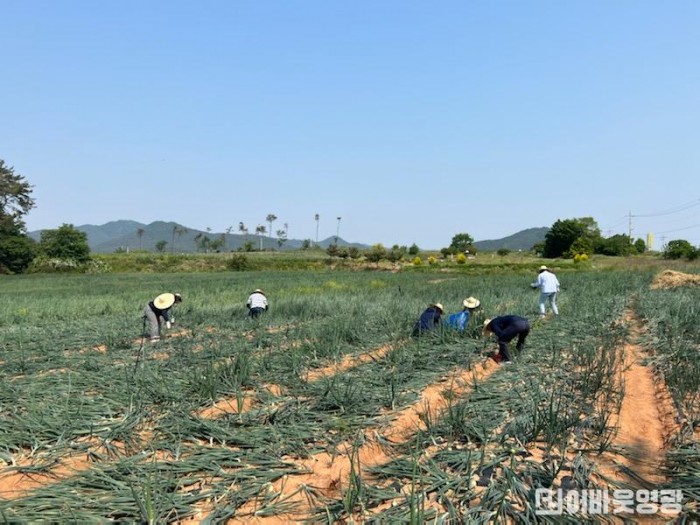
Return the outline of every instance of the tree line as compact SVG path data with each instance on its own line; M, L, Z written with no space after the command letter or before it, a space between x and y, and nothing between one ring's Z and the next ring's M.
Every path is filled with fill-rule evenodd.
M87 235L70 224L64 224L57 229L43 230L38 243L27 235L24 217L37 205L32 196L33 186L0 158L0 273L23 273L32 265L36 267L49 266L56 270L62 263L67 268L90 263L90 251ZM573 258L598 254L617 256L626 256L645 252L647 247L642 239L635 240L624 234L604 238L595 220L590 217L557 220L548 231L543 242L532 247L533 252L545 258ZM414 244L410 247L394 245L390 250L378 243L363 252L354 247L338 247L338 239L341 217L337 217L336 240L326 250L329 256L355 259L363 257L370 262L378 262L385 259L396 263L408 255L416 256L420 249ZM466 257L477 254L472 236L467 233L458 233L453 237L450 245L440 250L443 257ZM663 257L671 259L697 259L700 254L700 249L682 238L671 241L664 246ZM202 251L219 251L225 242L225 237L213 240L201 233L194 241ZM286 223L283 229L277 230L278 242L280 249L287 239L288 227ZM263 236L268 230L260 224L254 231L260 238L260 249L263 250ZM277 220L277 216L271 213L266 216L271 237L273 223ZM175 244L175 237L187 231L176 226L173 230L173 248ZM248 229L242 221L238 226L238 232L248 235ZM164 251L167 241L160 241L157 245L157 251ZM308 249L314 246L308 239L300 249ZM252 251L253 245L247 240L243 251ZM317 246L319 214L314 219L317 224ZM136 233L141 238L143 229ZM233 231L231 226L226 233Z

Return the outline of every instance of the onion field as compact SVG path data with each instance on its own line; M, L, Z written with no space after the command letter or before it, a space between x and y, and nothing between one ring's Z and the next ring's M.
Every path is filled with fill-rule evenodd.
M529 288L535 273L477 276L462 273L350 271L307 271L2 277L0 330L0 521L238 523L250 522L543 523L635 520L646 513L661 521L689 523L700 518L700 286L653 287L655 273L648 271L572 271L560 273L559 316L538 319L538 293ZM458 311L465 297L479 297L484 318L511 313L527 317L533 326L524 348L509 366L498 365L489 355L496 341L480 337L479 320L464 334L443 330L416 338L409 337L414 322L429 303L441 302L449 313ZM593 516L577 503L556 514L541 512L537 489L552 489L562 494L593 490L633 492L632 512L613 510ZM184 301L173 309L176 323L156 345L145 338L142 311L147 302L163 292L181 292ZM244 303L250 291L261 287L268 295L271 309L258 320L247 319ZM657 501L641 501L640 495L655 492ZM674 501L662 506L662 495Z

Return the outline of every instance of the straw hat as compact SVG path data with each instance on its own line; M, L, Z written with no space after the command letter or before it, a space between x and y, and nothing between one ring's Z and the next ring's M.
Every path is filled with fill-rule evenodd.
M433 306L438 309L442 312L444 312L444 309L442 304L440 303L437 303L430 305Z
M156 308L163 310L171 307L176 301L176 295L179 296L179 294L167 293L163 293L155 298L153 302Z
M539 271L549 270L548 269L546 265L542 265L541 267L540 265Z
M491 332L493 331L489 328L489 324L491 321L491 319L486 319L483 324L482 333L484 336Z
M258 289L256 289L252 292L255 293L259 293L263 295L264 295L266 294L262 291L264 290Z
M479 307L480 303L480 301L479 300L471 296L469 297L463 301L463 306L466 308L473 309Z

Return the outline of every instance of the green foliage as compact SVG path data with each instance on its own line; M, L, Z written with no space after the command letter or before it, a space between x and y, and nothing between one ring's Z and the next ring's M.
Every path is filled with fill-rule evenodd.
M563 255L566 257L571 257L576 254L582 254L584 253L589 255L594 253L594 248L592 239L585 237L576 238L570 247Z
M474 240L470 234L466 233L459 233L453 236L449 249L452 254L468 252L474 253L474 248L473 246Z
M338 257L339 255L339 249L337 245L338 244L332 243L327 247L326 252L330 257Z
M347 252L349 257L354 260L359 259L362 255L360 249L354 246L352 246L348 248Z
M636 247L632 244L629 236L624 234L620 234L599 240L596 246L595 252L600 254L612 256L626 256L637 252Z
M634 243L634 246L637 252L637 253L641 254L645 252L646 252L646 244L644 240L640 238L641 239L637 239Z
M467 258L465 254L461 253L459 253L456 257L455 261L456 259L457 264L464 264L467 262Z
M372 246L370 250L368 250L365 254L366 259L370 262L377 263L383 259L387 258L387 251L385 247L381 243L377 243Z
M0 158L0 233L7 235L19 235L24 232L24 227L23 216L27 214L35 205L34 201L31 197L32 187L23 176L16 174L13 167L6 165L4 161Z
M27 269L36 255L37 250L36 243L30 238L25 235L10 235L0 234L0 273L21 273Z
M412 264L415 266L421 266L423 263L421 257L417 256L412 260Z
M671 240L666 246L664 250L663 257L666 259L677 259L686 258L690 260L697 258L697 249L690 244L687 240Z
M403 258L407 252L406 246L401 247L394 245L388 252L386 256L387 260L393 263L397 262L403 259Z
M497 255L502 256L506 256L510 254L511 252L511 250L504 248L500 248L502 249L497 250Z
M155 245L156 250L159 254L165 252L167 241L163 240L159 240Z
M414 243L409 247L408 251L409 255L410 255L414 256L419 254L420 252L420 250L418 246Z
M78 230L71 224L64 224L56 230L42 230L39 246L41 253L50 259L72 260L80 264L89 261L90 257L90 250L85 233Z
M579 243L579 247L587 247L584 251L591 254L593 245L600 237L600 231L595 220L589 217L575 219L557 220L546 235L542 253L544 257L553 258L564 256L573 251L572 245L579 239L585 239ZM575 251L580 254L580 249Z
M231 271L244 271L250 269L250 263L248 259L245 255L241 254L234 254L227 260L226 265L227 269Z

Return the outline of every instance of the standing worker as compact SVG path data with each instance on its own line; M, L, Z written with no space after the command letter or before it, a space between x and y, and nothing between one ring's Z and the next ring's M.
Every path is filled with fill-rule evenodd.
M446 325L461 332L465 332L468 323L474 312L480 305L480 301L472 296L463 301L463 307L462 311L449 315L445 321Z
M546 310L545 305L548 300L553 314L558 316L558 308L556 302L556 298L560 288L560 284L555 274L548 270L547 266L542 265L539 269L539 274L536 281L530 285L534 289L540 288L539 310L541 319L545 317Z
M268 301L266 296L264 292L260 289L255 289L249 296L247 300L246 305L248 309L248 314L250 318L256 318L268 310Z
M178 293L164 293L159 295L152 301L147 304L144 310L144 317L150 321L151 328L150 331L150 338L151 342L158 342L160 339L161 318L165 323L168 330L175 321L170 311L174 305L181 302L183 297Z
M511 362L511 357L508 348L508 343L518 336L518 341L515 348L519 351L522 350L525 340L529 333L530 329L530 325L527 319L514 315L507 315L484 321L483 336L494 334L498 340L500 358L497 361Z
M444 307L440 303L436 303L430 305L421 315L417 322L415 324L412 332L412 336L417 336L429 331L433 330L439 326L441 317L444 312Z

